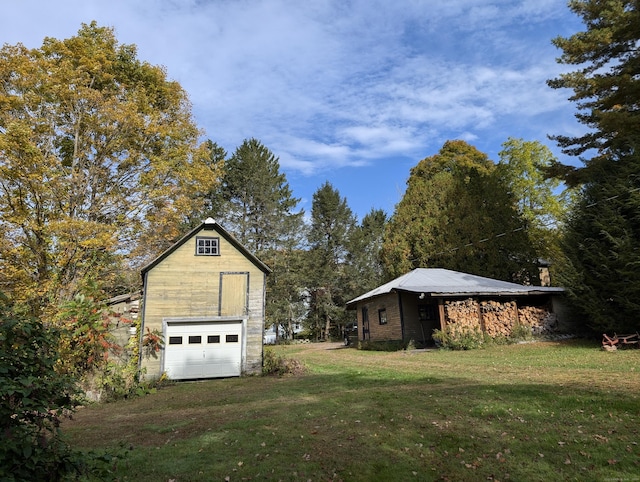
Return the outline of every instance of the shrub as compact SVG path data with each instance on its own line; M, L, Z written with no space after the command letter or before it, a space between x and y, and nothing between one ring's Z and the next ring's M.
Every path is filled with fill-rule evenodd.
M434 330L433 334L433 338L441 348L453 350L466 350L479 348L483 346L486 342L485 336L478 327L458 327L455 325L449 325L441 330Z
M295 375L303 373L305 369L304 365L300 362L293 359L289 359L276 355L274 351L270 349L265 349L263 357L263 369L262 371L263 375Z
M107 364L110 351L120 350L109 330L110 321L105 305L94 300L92 296L77 294L73 299L63 304L56 318L56 325L61 331L58 348L60 356L57 362L56 371L79 378L85 375L101 369Z
M59 480L63 475L80 470L81 459L62 441L58 426L64 413L73 409L76 392L74 379L68 375L56 373L55 366L58 360L57 352L59 332L46 326L41 322L16 312L5 296L0 295L0 480L42 480L45 475L47 480Z
M525 341L529 341L534 339L533 332L531 327L520 324L516 324L513 328L510 337L509 337L512 342Z
M60 330L28 316L10 303L6 297L0 293L0 480L9 482L46 480L50 481L75 480L86 477L102 480L110 479L118 461L124 454L81 452L72 450L63 439L59 427L61 419L72 412L80 394L75 379L70 374L58 372L59 362Z

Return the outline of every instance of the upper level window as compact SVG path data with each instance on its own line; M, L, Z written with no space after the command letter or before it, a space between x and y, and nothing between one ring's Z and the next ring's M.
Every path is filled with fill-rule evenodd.
M207 256L215 256L219 255L219 238L215 237L196 237L196 255Z

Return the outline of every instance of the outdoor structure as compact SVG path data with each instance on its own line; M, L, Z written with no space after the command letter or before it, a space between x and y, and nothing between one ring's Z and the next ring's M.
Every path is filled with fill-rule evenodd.
M534 334L543 334L555 332L560 328L562 307L561 299L564 289L556 287L526 286L444 269L418 268L348 302L347 308L357 311L358 329L358 339L362 341L412 340L419 343L427 344L431 342L433 330L447 327L479 329L493 337L501 335L508 336L517 325L530 327Z
M266 276L271 270L247 250L229 233L210 218L189 233L142 270L144 289L142 308L140 364L147 378L159 378L164 372L171 379L193 379L238 376L244 373L260 373L262 366ZM156 352L158 335L164 343L164 347Z
M136 292L116 296L111 298L106 301L110 317L110 333L114 336L116 344L122 348L126 347L131 337L137 334L134 323L138 318L139 313L141 293Z

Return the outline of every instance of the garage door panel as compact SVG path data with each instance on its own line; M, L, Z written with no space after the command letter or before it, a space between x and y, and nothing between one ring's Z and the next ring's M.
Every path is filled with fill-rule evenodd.
M242 349L241 338L242 322L184 323L168 323L166 329L166 338L164 366L165 371L170 379L190 379L235 376L241 376L241 357Z

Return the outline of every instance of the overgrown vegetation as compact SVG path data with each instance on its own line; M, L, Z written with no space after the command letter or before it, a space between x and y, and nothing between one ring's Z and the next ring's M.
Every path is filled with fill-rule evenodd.
M273 349L265 349L263 355L263 370L262 368L263 375L276 375L280 376L287 375L299 375L305 372L305 366L297 360L289 358L286 358L275 353Z
M417 351L379 352L350 349L328 343L285 345L272 348L275 356L304 363L308 371L302 376L236 378L177 384L146 397L87 407L63 425L72 446L103 450L111 447L134 446L116 474L120 481L187 480L339 480L360 481L383 480L540 480L633 480L640 471L639 423L640 351L603 352L598 344L576 341L499 345L471 351Z
M80 397L75 378L68 372L59 370L61 359L59 354L61 331L28 315L18 307L12 305L4 295L0 294L0 480L9 481L59 480L82 475L97 474L102 478L108 475L116 459L111 455L98 452L85 453L72 449L61 435L59 426L62 420L73 411Z

